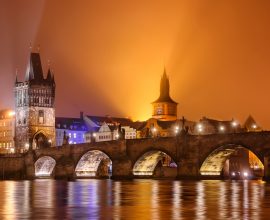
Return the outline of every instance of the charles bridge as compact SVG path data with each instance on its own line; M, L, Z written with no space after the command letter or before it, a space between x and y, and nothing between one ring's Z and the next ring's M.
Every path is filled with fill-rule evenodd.
M111 178L117 179L118 178L155 177L171 177L179 179L197 179L206 178L214 174L218 176L222 170L226 159L239 147L243 147L253 152L260 160L264 166L264 179L270 179L270 132L266 131L260 132L253 132L222 134L200 135L191 135L183 133L175 137L163 137L139 139L108 141L110 142L98 142L73 145L69 145L31 150L24 154L4 155L0 156L0 179L33 179L39 177L37 169L50 170L49 175L52 178L56 178L73 179L77 177L76 171L82 158L91 160L88 164L82 163L83 167L87 166L93 169L99 169L101 160L109 159L111 162ZM176 167L166 167L158 166L162 155L168 155L175 163ZM91 156L91 152L96 153ZM47 162L52 160L52 164ZM93 165L94 162L97 166Z

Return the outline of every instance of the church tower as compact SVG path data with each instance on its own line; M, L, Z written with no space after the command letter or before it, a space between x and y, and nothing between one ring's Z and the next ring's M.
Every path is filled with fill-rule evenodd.
M160 86L160 95L158 99L152 103L153 108L152 117L163 121L169 121L176 120L177 118L177 103L171 99L170 94L169 95L170 89L169 80L166 73L165 68L164 71L163 75L161 79Z
M46 147L55 146L55 86L55 82L54 77L49 68L46 79L43 75L42 66L39 53L31 53L29 63L26 72L25 80L23 82L19 82L16 75L15 89L15 115L16 119L15 126L15 146L17 152L23 152L29 149L43 148Z

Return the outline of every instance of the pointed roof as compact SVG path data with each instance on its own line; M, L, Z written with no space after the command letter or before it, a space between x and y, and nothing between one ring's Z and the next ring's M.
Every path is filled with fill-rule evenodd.
M25 79L27 81L32 81L32 80L36 81L40 81L44 80L42 66L41 62L40 55L39 53L35 53L31 52L30 57L29 63L27 69Z
M50 82L51 80L52 82L52 74L50 69L49 67L46 80Z
M168 77L166 73L166 69L164 67L164 72L161 78L160 85L160 94L159 98L155 101L152 103L164 102L168 102L176 104L178 104L178 103L171 99L169 92L170 92L170 86Z
M261 129L259 125L258 127L258 125L254 119L251 115L249 115L244 124L244 127L248 129L254 129L256 130Z

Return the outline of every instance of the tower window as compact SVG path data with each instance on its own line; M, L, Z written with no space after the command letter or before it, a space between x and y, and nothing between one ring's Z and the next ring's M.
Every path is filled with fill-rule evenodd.
M38 118L39 124L44 124L44 111L43 110L39 110L38 114Z

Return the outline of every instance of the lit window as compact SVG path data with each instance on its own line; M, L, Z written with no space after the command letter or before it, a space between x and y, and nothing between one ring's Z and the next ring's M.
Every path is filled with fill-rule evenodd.
M76 133L74 133L73 136L75 139L77 137Z
M71 133L69 133L69 137L71 138Z
M38 114L38 118L39 124L44 124L44 111L43 110L39 110Z

